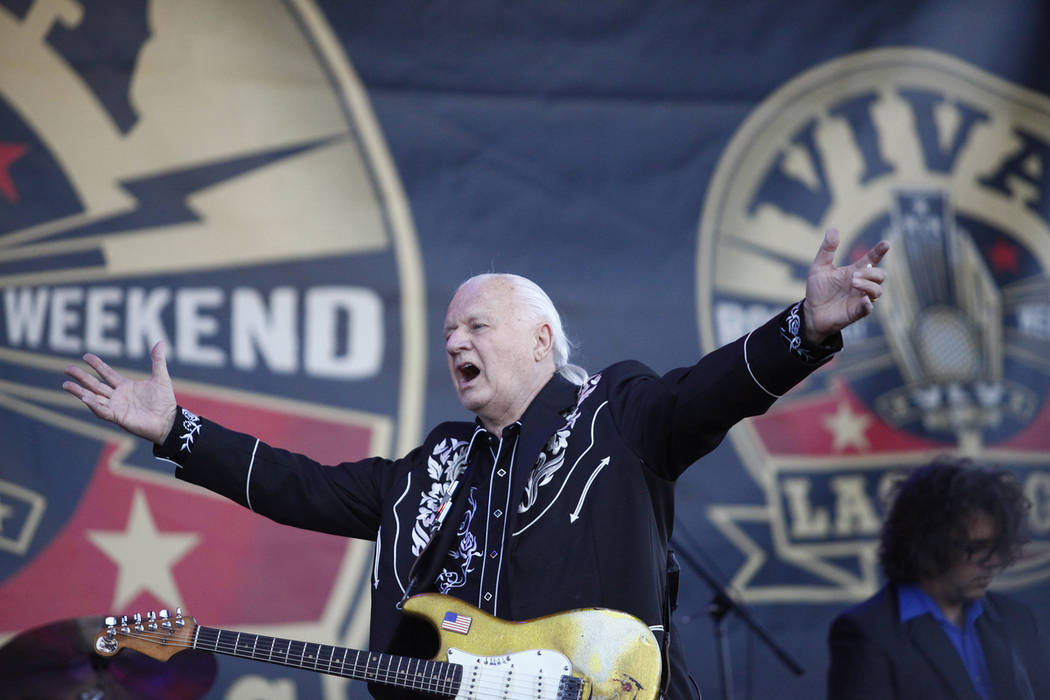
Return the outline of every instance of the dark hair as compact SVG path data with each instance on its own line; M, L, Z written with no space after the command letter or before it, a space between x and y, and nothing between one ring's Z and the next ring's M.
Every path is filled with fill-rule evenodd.
M1026 520L1029 504L1012 473L979 467L972 460L941 457L915 471L895 486L893 502L882 528L879 556L884 573L894 583L915 583L921 579L934 578L945 572L962 556L970 517L984 511L995 520L996 529L992 552L1004 567L1016 562L1027 539Z

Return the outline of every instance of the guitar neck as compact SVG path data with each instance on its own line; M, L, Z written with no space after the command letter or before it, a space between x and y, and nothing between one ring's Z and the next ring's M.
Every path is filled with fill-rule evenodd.
M456 664L353 649L198 626L193 636L192 647L221 654L325 673L337 676L395 686L449 697L457 695L462 677L462 667Z

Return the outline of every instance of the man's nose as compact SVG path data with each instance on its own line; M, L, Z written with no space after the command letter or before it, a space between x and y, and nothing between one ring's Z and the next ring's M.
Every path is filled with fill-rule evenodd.
M452 354L463 349L467 346L467 335L458 329L454 329L448 336L446 340L446 351Z
M993 551L980 563L984 568L996 570L1002 568L1002 559L997 551Z

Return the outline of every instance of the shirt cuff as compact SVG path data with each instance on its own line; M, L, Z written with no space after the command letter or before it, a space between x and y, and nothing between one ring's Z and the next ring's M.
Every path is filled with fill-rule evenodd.
M820 344L811 343L805 336L804 298L789 308L782 318L780 326L780 334L790 352L808 364L819 365L823 363L833 354L842 349L843 345L841 333L837 331L829 336Z
M153 455L158 458L169 460L181 465L191 454L196 440L200 433L201 427L201 418L181 406L176 406L176 419L164 442L153 446Z

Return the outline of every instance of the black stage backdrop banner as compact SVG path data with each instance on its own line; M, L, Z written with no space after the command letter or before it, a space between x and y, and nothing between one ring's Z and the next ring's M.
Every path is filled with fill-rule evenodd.
M439 420L464 417L447 377L441 339L444 308L460 280L484 271L520 272L544 286L561 309L580 363L593 370L629 357L668 371L745 332L803 294L804 272L827 226L839 227L846 261L883 236L895 241L886 265L892 275L876 314L848 331L844 353L760 418L746 422L680 481L675 543L684 556L679 618L692 670L708 698L721 695L710 589L698 568L712 571L806 670L796 677L735 614L722 624L737 697L821 697L828 623L837 612L879 588L876 537L890 480L939 453L968 454L1016 471L1033 503L1029 555L997 584L1037 606L1042 623L1050 626L1050 425L1050 11L1042 1L762 2L343 2L336 0L0 0L0 632L7 638L54 621L179 606L206 625L350 646L366 643L371 544L286 529L175 480L144 444L98 421L59 388L64 365L91 350L136 377L148 372L150 344L164 338L181 402L192 410L325 461L404 454ZM209 698L339 698L363 694L362 684L258 663L223 659Z

